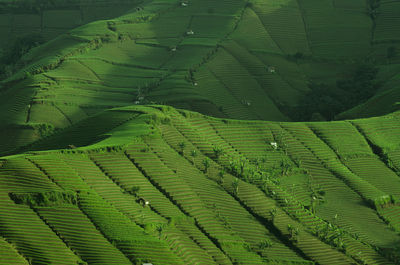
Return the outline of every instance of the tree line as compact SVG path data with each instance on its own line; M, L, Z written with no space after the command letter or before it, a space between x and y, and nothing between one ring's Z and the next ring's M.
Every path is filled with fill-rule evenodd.
M291 119L298 121L321 120L334 120L336 115L344 111L352 108L366 101L374 95L381 85L376 79L378 72L378 68L371 64L362 64L357 67L348 78L337 80L335 89L324 83L319 83L311 82L309 85L310 91L304 95L299 104L295 109L290 111Z
M29 52L33 48L43 43L44 43L44 38L39 34L27 34L29 35L22 36L17 38L8 45L3 49L2 53L0 53L0 80L4 79L12 75L16 71L18 61L22 58L22 56Z

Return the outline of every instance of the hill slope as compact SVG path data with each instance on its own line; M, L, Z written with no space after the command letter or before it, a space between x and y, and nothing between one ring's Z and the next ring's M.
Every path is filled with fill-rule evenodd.
M323 123L296 123L228 120L212 118L195 113L161 106L143 107L136 106L109 110L91 118L97 120L98 127L92 128L93 122L79 123L27 147L28 153L2 158L0 167L1 195L1 236L5 246L2 251L3 264L19 259L21 264L29 260L36 264L71 264L75 262L94 264L128 264L148 261L154 264L311 264L395 264L400 243L399 203L400 193L400 176L399 113L363 120Z
M99 20L73 29L22 54L0 86L0 264L159 264L400 264L400 151L399 72L399 1L289 0L266 1L262 0L194 0L188 1L148 0L115 19ZM9 19L0 14L0 31ZM353 120L311 122L307 120L349 119ZM22 0L8 2L30 4Z
M15 136L0 152L32 141L41 137L40 127L64 128L83 118L108 108L155 102L192 110L218 117L280 121L297 120L308 120L317 116L332 120L336 114L353 107L357 107L342 114L340 118L352 118L382 115L397 110L399 62L398 49L399 24L391 11L400 10L400 3L381 1L378 6L368 5L362 0L350 4L343 1L300 1L284 0L269 2L255 0L248 2L241 0L207 1L191 1L187 4L166 0L145 2L137 9L115 19L97 21L75 29L29 52L17 63L22 67L19 72L2 82L0 105L2 114L0 118L3 134ZM359 67L372 62L379 70L376 76L373 69L367 82L358 82L357 77ZM367 103L357 106L376 94Z

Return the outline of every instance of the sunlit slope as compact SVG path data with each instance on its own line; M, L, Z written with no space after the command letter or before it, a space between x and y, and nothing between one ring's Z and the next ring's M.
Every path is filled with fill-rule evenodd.
M38 264L72 264L76 262L92 264L128 264L147 261L156 264L312 264L394 264L398 258L400 222L400 140L399 113L372 119L325 123L296 123L228 120L212 118L196 113L159 106L145 107L135 106L109 110L87 120L87 125L79 123L25 148L32 152L0 159L1 212L0 219L3 264L9 264L13 260ZM93 119L98 119L97 127L92 127Z
M197 111L217 117L287 121L304 95L310 91L309 83L323 83L334 90L338 79L346 78L355 68L357 64L372 57L377 66L385 66L378 81L384 84L382 91L387 95L384 109L379 102L372 108L367 104L353 110L346 117L368 116L388 113L397 108L394 104L398 101L398 93L390 93L391 89L398 90L398 57L395 53L397 45L396 18L390 10L399 10L400 3L387 3L383 0L373 20L364 1L355 1L350 4L344 1L294 1L290 0L270 1L247 1L239 0L207 1L194 0L187 3L165 0L144 2L138 9L118 18L97 21L72 30L54 40L32 50L22 58L20 65L25 66L21 71L2 83L0 91L2 138L12 138L0 152L28 143L43 136L43 127L62 128L73 124L79 120L108 108L126 106L133 104L160 103ZM393 47L393 58L387 59L387 53Z

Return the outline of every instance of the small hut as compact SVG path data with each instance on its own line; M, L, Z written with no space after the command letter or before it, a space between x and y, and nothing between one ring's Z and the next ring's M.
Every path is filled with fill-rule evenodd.
M267 69L268 72L271 73L276 73L276 68L273 66L268 66Z
M139 204L143 207L145 207L149 205L151 203L149 201L141 197L141 198L138 199Z
M251 106L251 102L248 100L244 99L241 101L243 105L250 106Z

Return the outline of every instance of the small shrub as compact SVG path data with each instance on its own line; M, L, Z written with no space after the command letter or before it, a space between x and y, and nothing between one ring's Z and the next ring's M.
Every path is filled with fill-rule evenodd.
M232 186L234 194L237 195L239 190L239 179L237 178L236 177L232 183Z
M196 150L192 150L190 154L192 158L193 165L195 165L195 159L197 156L197 151Z
M280 165L279 166L281 170L282 175L285 176L289 175L289 174L293 169L293 165L289 159L285 158L284 158L280 161Z
M130 195L131 194L136 197L139 195L140 187L138 186L134 186L130 189L129 193L130 191Z
M260 250L263 250L272 246L272 242L268 239L267 239L263 240L263 241L259 243L258 248L259 246Z
M218 178L218 182L221 186L224 182L225 172L225 170L221 169L219 173L218 174L219 180Z
M217 146L214 146L213 149L214 154L217 160L218 159L220 158L220 157L224 152L222 148Z
M210 160L207 156L202 162L203 164L205 173L207 173L210 166Z
M33 76L32 75L30 72L25 72L24 78L25 77L27 79Z
M277 213L277 209L276 208L272 208L274 209L270 210L270 213L272 221L274 221L274 219Z
M293 226L290 224L289 223L287 229L288 227L289 236L289 240L293 242L297 242L298 240L299 229L298 228Z
M43 123L39 124L34 124L32 127L39 133L41 137L46 137L52 135L56 131L55 127L51 124Z
M253 3L249 1L247 3L246 1L245 7L248 8L252 8L253 7Z
M186 146L185 142L180 142L178 145L180 149L180 152L179 153L183 155L184 154L184 150Z

